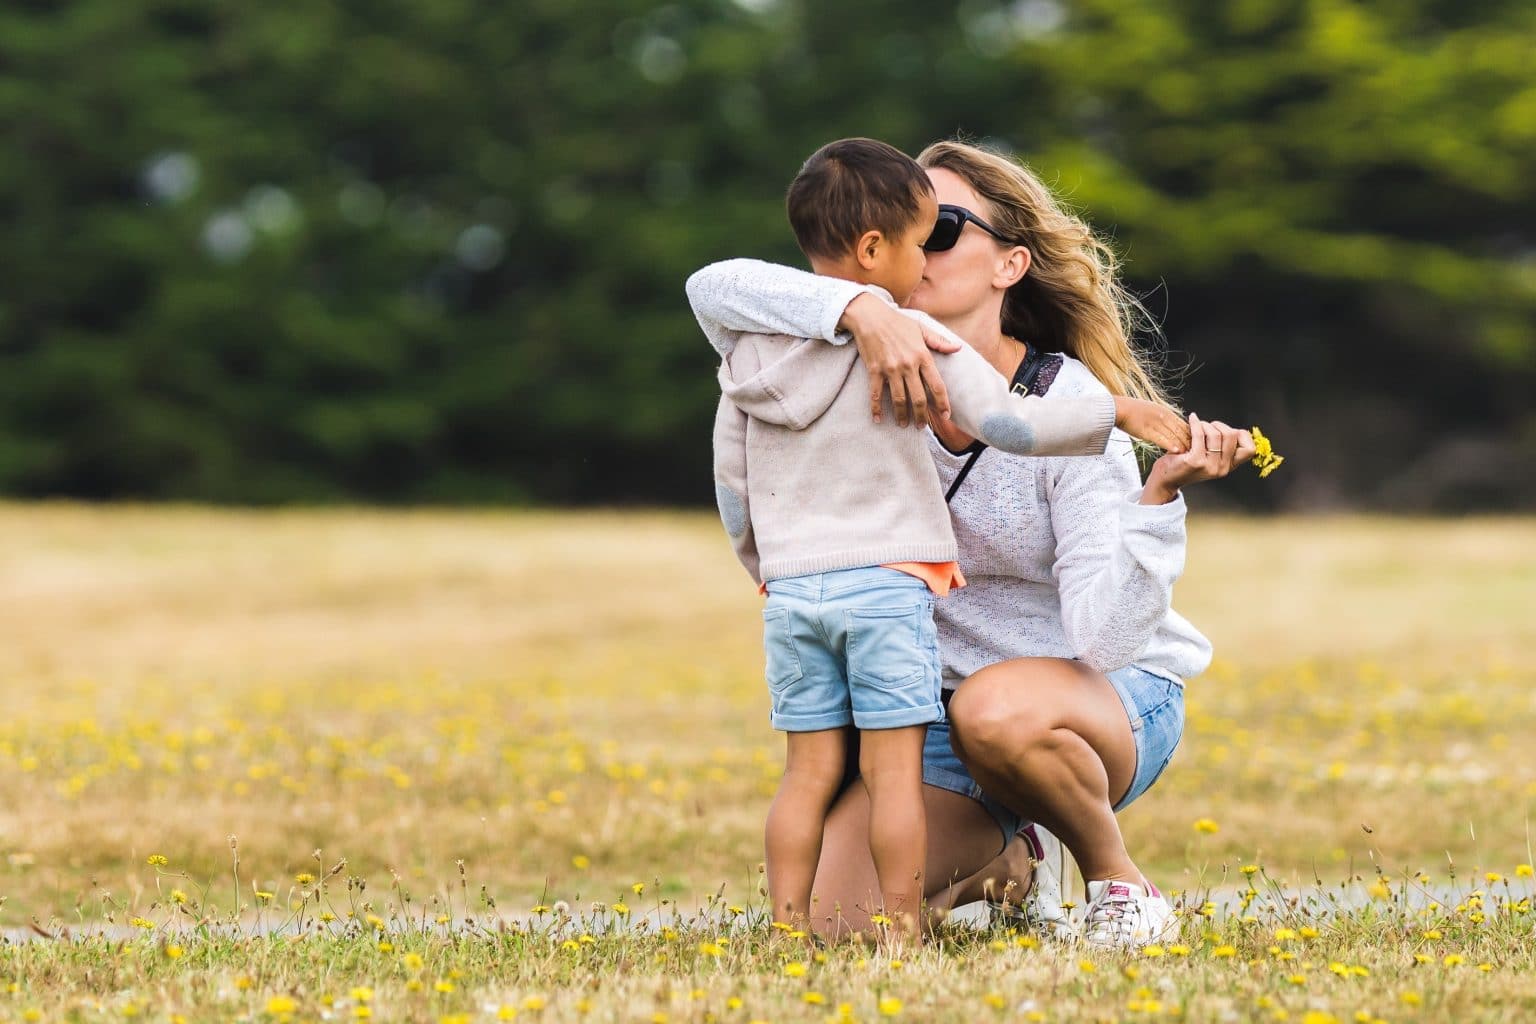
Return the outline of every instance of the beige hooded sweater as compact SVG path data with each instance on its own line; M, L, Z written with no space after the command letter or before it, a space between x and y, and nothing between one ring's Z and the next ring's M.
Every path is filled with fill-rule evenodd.
M896 424L888 395L882 422L871 420L867 374L854 347L790 336L742 333L718 370L723 393L714 428L715 483L719 513L743 566L759 581L897 562L944 562L957 560L957 545L926 432ZM955 353L933 355L950 397L953 423L987 445L1020 455L1103 455L1114 423L1114 399L1106 394L1067 399L1023 397L982 356L963 343ZM903 309L935 332L960 340L926 315Z

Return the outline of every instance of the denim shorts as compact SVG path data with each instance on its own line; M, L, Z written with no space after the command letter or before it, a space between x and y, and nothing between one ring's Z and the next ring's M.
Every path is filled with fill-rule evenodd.
M1132 730L1138 762L1129 789L1114 807L1115 812L1123 809L1147 791L1163 773L1172 758L1185 728L1184 684L1169 677L1132 665L1109 673L1107 677L1125 707ZM1025 822L1020 816L985 793L952 749L948 721L928 729L924 751L924 783L964 795L981 803L999 825L1006 844Z
M925 583L910 575L878 566L779 579L767 583L768 600L764 608L766 675L771 698L771 723L775 729L791 732L816 731L853 725L861 729L889 729L937 722L943 719L941 666L933 617L933 595Z

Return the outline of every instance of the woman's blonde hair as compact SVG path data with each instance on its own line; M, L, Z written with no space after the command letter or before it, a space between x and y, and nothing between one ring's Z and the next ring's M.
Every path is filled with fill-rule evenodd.
M1133 347L1130 339L1139 328L1156 335L1158 327L1142 305L1117 279L1118 258L1081 218L1070 212L1028 168L1007 156L958 141L942 141L926 147L916 159L924 168L944 168L957 174L991 206L982 213L999 234L1029 249L1032 260L1027 274L1006 292L1002 309L1002 328L1005 333L1047 350L1063 352L1081 361L1112 394L1146 399L1174 407L1161 381L1163 369Z

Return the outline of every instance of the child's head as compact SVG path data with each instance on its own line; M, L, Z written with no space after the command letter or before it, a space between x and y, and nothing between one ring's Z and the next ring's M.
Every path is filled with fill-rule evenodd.
M898 302L905 301L920 281L926 261L922 247L937 220L937 206L933 188L925 171L913 159L885 143L865 138L850 138L826 144L808 158L787 191L787 212L798 243L817 272L878 285L890 292Z

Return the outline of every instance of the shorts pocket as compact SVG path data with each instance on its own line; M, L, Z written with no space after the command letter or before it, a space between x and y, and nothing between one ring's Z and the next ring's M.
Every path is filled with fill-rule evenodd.
M931 600L889 608L851 609L846 612L848 676L870 684L892 687L910 683L928 673L929 661L924 626L932 630Z
M764 626L765 676L771 692L780 693L802 678L804 674L791 629L788 609L781 607L766 607L763 611Z

